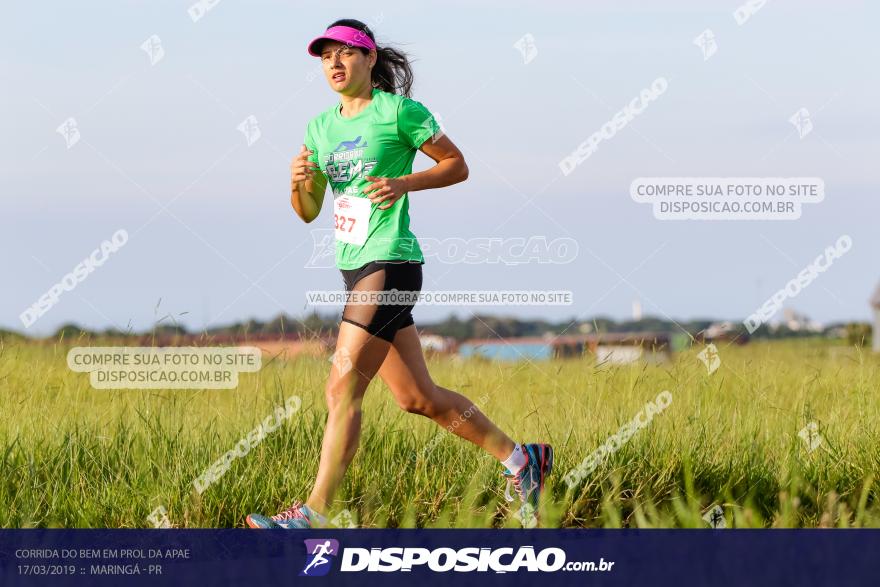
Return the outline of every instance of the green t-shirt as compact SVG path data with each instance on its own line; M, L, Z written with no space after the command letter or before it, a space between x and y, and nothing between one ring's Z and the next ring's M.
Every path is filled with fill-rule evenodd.
M395 178L412 173L412 164L420 145L439 131L440 127L431 112L418 101L374 88L370 105L353 117L347 118L340 114L341 101L309 121L304 143L313 153L308 160L317 164L327 177L334 196L334 225L336 237L336 266L341 269L354 269L374 260L425 261L417 240L410 228L408 193L404 195L389 208L381 211L363 191L371 182L364 176Z

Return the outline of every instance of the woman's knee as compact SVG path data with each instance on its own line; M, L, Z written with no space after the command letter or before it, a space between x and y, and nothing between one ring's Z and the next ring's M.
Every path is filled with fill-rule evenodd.
M325 400L329 411L333 412L341 410L358 410L361 403L363 394L358 392L355 382L349 380L332 378L327 383L325 387Z
M398 406L403 410L409 413L430 417L434 416L437 412L436 397L436 388L433 384L429 387L415 387L408 389L404 392L395 396Z

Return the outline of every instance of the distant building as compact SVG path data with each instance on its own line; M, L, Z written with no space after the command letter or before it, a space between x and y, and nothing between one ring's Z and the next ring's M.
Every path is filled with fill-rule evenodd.
M824 329L821 323L811 320L805 315L799 313L789 308L783 309L783 323L789 330L797 332L805 331L806 332L820 332Z
M880 353L880 286L879 284L870 301L874 314L874 322L872 340L873 338L873 351L879 353Z
M847 328L845 324L834 324L826 327L825 332L825 337L832 339L846 339L848 334Z
M635 299L632 303L632 319L635 323L642 319L642 308L641 303L639 299Z
M643 360L650 362L665 361L670 355L670 336L666 333L613 333L578 335L546 335L542 337L520 337L465 340L458 348L461 357L481 356L485 358L508 361L526 360L542 360L556 358L579 358L592 355L598 364L623 364Z
M710 323L708 327L694 337L701 342L705 343L716 342L735 341L739 344L743 344L749 340L749 335L744 332L739 332L738 328L738 324L728 321Z
M608 364L615 365L628 364L636 362L643 358L648 359L644 352L642 347L637 345L599 345L595 351L596 363L602 365Z
M426 351L431 351L441 353L453 352L456 346L456 342L454 338L428 333L419 332L419 336L422 349Z
M510 338L476 339L469 339L461 343L458 348L459 355L464 358L477 357L506 361L531 360L540 360L554 358L554 345L546 339L541 337L512 337Z

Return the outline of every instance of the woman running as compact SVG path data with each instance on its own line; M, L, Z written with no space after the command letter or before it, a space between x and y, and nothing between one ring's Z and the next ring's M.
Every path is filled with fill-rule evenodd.
M374 33L359 20L345 19L336 21L307 47L310 55L320 57L329 87L339 95L341 101L309 121L303 147L291 164L291 203L296 212L307 224L319 216L328 182L333 190L336 243L335 259L349 296L342 315L333 362L325 390L328 412L316 482L305 504L298 501L275 516L247 515L247 524L254 528L306 528L326 525L333 498L358 447L361 424L361 405L367 386L377 373L390 389L400 409L429 418L496 457L505 468L502 474L508 479L508 490L513 485L522 505L518 516L524 525L534 525L540 491L552 469L553 451L548 444L516 444L464 396L435 384L428 372L411 312L414 302L384 304L379 293L394 289L400 292L420 292L424 257L414 234L409 230L408 193L451 185L465 180L469 172L462 153L442 131L429 110L409 97L414 77L406 55L396 49L376 46ZM412 174L412 164L419 149L437 163L426 171Z

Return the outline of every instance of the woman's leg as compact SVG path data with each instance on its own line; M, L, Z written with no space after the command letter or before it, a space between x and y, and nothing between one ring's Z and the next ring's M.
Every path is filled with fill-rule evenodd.
M466 397L454 391L435 385L430 377L424 358L419 337L415 325L411 325L398 331L379 371L379 375L390 389L400 407L409 412L429 417L439 425L452 431L459 436L475 444L502 461L510 456L516 444L490 420Z
M390 347L390 343L369 333L365 329L343 321L340 326L335 355L325 390L328 415L324 433L319 467L315 484L305 505L321 514L329 511L335 493L358 447L361 424L361 405L367 386L382 364Z
M509 482L504 496L511 502L514 496L507 496L512 485L522 504L515 516L526 527L534 527L538 522L536 514L546 478L552 471L553 449L549 444L531 444L517 445L466 398L460 394L434 384L427 370L415 324L399 330L378 373L390 388L399 406L407 411L431 418L438 424L481 447L508 467L503 474Z

